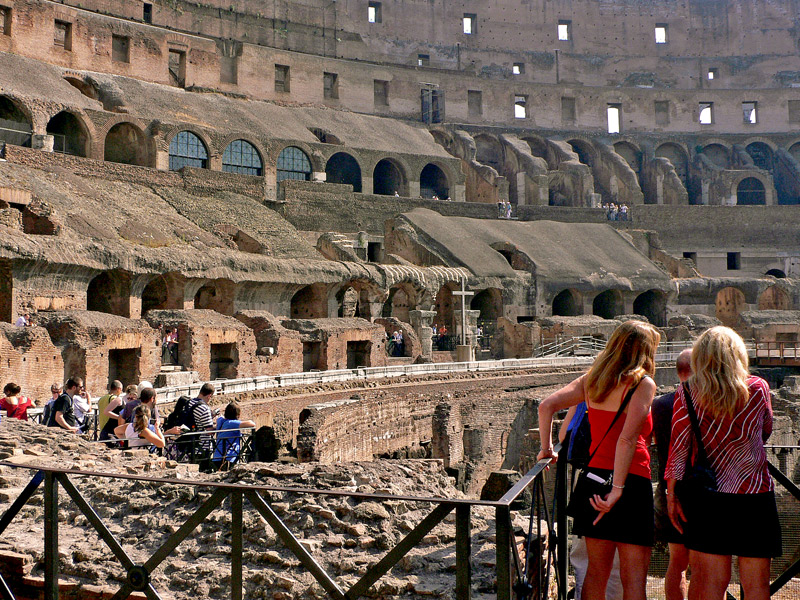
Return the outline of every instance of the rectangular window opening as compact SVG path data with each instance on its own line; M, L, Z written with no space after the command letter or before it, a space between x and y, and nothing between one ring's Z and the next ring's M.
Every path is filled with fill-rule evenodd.
M514 117L517 119L524 119L528 117L527 110L527 105L528 95L514 95Z
M67 50L71 50L72 24L64 21L57 20L55 21L54 40L54 46L61 47Z
M210 360L209 367L211 380L220 379L233 379L237 377L238 357L238 349L236 344L232 343L223 343L213 344L210 344Z
M441 123L444 119L444 91L429 87L421 88L421 111L422 121L426 123Z
M476 90L468 90L467 94L468 108L468 115L473 118L482 116L482 91Z
M800 123L800 100L788 100L788 119L790 123Z
M132 348L130 349L112 349L108 350L109 378L112 380L118 379L122 381L137 381L141 375L140 370L140 362L141 348Z
M512 68L512 74L516 75L520 75L525 73L525 63L513 63Z
M463 30L463 34L471 35L476 33L477 19L476 14L471 14L465 13L462 20Z
M112 61L119 62L128 63L130 58L129 53L129 38L124 36L112 35Z
M741 252L727 252L727 270L741 270Z
M384 80L374 80L374 102L375 106L384 106L384 107L389 105L388 96L388 88L389 82Z
M417 59L417 66L421 66L424 67L429 66L430 62L430 55L426 54L418 54Z
M276 92L290 92L290 67L288 66L275 64L275 82L274 86Z
M324 98L329 99L339 99L339 93L338 74L326 72L323 75Z
M0 35L11 36L11 9L7 7L0 6Z
M575 98L571 97L561 97L561 119L563 123L574 123L576 120L576 111Z
M607 104L607 110L608 132L609 133L613 134L621 132L621 118L622 108L621 104Z
M714 120L713 109L713 102L701 102L699 105L699 123L705 125L713 124Z
M659 126L664 126L669 124L669 101L654 101L655 117L655 124Z
M572 22L569 20L559 20L557 29L558 33L558 40L563 41L570 41L572 38Z
M168 66L170 81L173 86L181 87L181 88L185 87L186 67L186 55L185 51L169 49Z
M742 102L743 122L747 124L757 124L757 102Z
M382 23L382 6L381 2L369 2L368 7L368 23Z
M370 365L371 342L367 341L348 341L346 345L347 363L347 369L353 369L363 367L369 367Z
M718 78L718 69L716 68L709 68L707 72L707 79L710 81L714 80Z
M146 23L152 23L152 3L143 3L143 21Z
M666 44L668 41L668 28L667 24L656 24L654 32L655 36L655 44Z

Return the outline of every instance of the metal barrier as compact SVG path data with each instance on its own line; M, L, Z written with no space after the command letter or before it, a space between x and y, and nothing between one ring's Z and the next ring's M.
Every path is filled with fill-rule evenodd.
M3 466L33 470L34 474L27 486L0 519L0 536L40 486L44 482L44 600L57 600L59 592L59 543L58 539L59 489L64 490L108 547L124 569L123 583L112 600L123 600L133 591L141 591L151 600L161 599L151 580L151 573L228 497L231 503L231 599L241 600L243 596L242 564L244 499L265 519L280 539L332 599L353 600L364 596L369 589L451 512L455 511L455 542L456 558L455 591L459 599L470 599L472 590L471 525L471 507L482 506L494 508L496 523L496 571L498 600L509 600L513 597L545 600L548 596L550 566L559 545L551 543L556 534L551 513L547 511L547 500L543 481L549 459L538 463L510 490L498 502L453 498L431 498L277 486L258 486L80 471L65 469L34 467L1 462ZM414 502L432 505L432 511L382 558L370 566L360 579L347 589L343 589L323 568L293 534L271 506L270 492L353 498L357 500ZM134 481L161 483L211 490L211 494L187 520L142 564L135 564L106 524L72 481L79 477L111 478ZM526 538L524 562L520 557L512 525L512 506L529 487L533 487L534 504L531 508L531 529L539 536ZM0 589L5 600L15 600L15 596L0 575ZM547 521L546 532L542 530L541 517Z

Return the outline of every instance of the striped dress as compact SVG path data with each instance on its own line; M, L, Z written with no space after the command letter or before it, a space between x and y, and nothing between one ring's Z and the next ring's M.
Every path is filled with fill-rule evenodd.
M704 446L717 478L718 492L738 494L753 494L773 491L773 482L768 472L764 443L772 432L773 415L768 383L759 377L752 376L748 379L749 399L733 418L726 417L715 419L698 405L696 390L692 389L693 405L697 413ZM679 480L683 478L688 456L691 452L693 461L696 454L696 447L684 395L683 386L679 386L676 395L672 423L669 457L664 478Z

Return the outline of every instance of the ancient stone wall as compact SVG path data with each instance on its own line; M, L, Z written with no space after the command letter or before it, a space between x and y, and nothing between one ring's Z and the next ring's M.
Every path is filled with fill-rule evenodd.
M63 383L64 371L64 362L60 351L53 343L45 329L41 327L19 328L7 323L0 323L0 381L19 383L22 387L22 395L31 397L41 406L41 400L50 398L50 386L54 383Z

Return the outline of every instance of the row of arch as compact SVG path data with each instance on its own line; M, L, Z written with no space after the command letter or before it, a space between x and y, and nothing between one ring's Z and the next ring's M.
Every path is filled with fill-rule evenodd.
M666 326L666 315L667 295L659 290L652 289L639 294L633 301L633 313L647 318L649 322L657 326ZM592 300L592 314L607 319L612 319L624 313L625 309L622 291L610 289L596 294ZM554 297L551 308L553 316L578 316L584 313L581 293L573 289L564 289Z
M120 121L109 128L104 138L103 155L104 161L141 166L152 166L153 162L150 142L139 124L129 121ZM62 111L51 118L46 127L46 134L54 136L54 151L62 153L86 157L91 154L91 136L86 121L71 111ZM168 169L175 171L188 167L207 169L210 165L210 153L208 144L197 131L179 130L171 138L168 145ZM222 153L222 171L253 176L264 176L264 155L251 140L236 139L229 142ZM403 164L391 157L379 160L372 171L373 193L381 195L409 195L410 174ZM12 144L31 147L32 121L22 108L7 96L0 96L0 128L5 129L3 139ZM312 160L306 151L296 146L287 146L280 151L276 161L277 181L289 180L311 180L314 170ZM337 152L328 159L324 167L327 182L352 185L354 192L363 192L362 170L358 160L348 152ZM420 196L445 199L450 195L450 181L443 167L428 162L419 173Z

